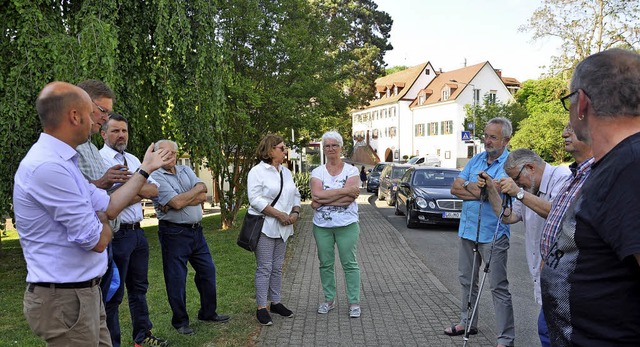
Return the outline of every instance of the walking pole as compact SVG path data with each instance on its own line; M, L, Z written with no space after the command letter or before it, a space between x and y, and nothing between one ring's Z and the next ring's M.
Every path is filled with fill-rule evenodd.
M477 311L481 295L483 289L487 274L488 274L490 265L497 236L498 230L505 212L506 208L510 208L512 203L511 198L508 194L504 194L501 212L496 225L496 228L493 235L492 240L488 261L485 262L485 266L483 272L483 276L479 287L478 292L475 303L472 310L471 321L475 318ZM469 328L465 326L465 333L463 339L464 341L463 346L466 347L469 339ZM468 321L466 326L470 326L470 321Z
M486 186L480 187L480 194L479 198L480 202L478 216L476 236L474 243L473 252L473 262L469 290L467 306L467 314L465 328L465 338L468 339L468 333L471 324L470 320L471 318L473 285L474 281L476 268L476 262L478 261L479 253L478 249L479 245L479 235L480 231L482 210L483 202L486 198Z

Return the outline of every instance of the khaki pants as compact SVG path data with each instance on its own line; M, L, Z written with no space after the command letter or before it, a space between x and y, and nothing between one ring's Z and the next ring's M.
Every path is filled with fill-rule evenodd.
M112 346L110 336L106 324L106 316L104 306L102 302L100 289L98 285L88 288L72 289L53 288L27 285L24 295L23 306L24 314L32 331L47 342L47 346Z

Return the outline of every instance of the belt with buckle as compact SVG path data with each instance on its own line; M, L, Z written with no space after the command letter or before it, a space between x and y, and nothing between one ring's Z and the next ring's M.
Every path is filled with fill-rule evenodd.
M101 282L101 277L97 277L88 281L80 282L57 283L43 282L33 282L29 283L28 291L33 292L33 287L37 286L39 287L60 288L65 289L69 289L74 288L72 289L89 288L97 285Z
M199 227L201 227L201 223L199 222L191 224L187 224L175 223L163 220L160 220L159 223L161 225L171 226L184 228L195 229Z
M129 230L140 229L140 227L141 227L139 222L131 224L129 223L121 223L120 226L119 230L123 230L124 229Z

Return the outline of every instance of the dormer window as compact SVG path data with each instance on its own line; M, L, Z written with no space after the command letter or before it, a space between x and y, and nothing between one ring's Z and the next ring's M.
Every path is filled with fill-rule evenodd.
M449 99L450 95L450 89L448 88L446 88L442 90L442 101L445 101Z
M394 95L398 95L398 88L395 84L394 87L393 91Z
M386 91L386 96L387 98L390 97L391 93L391 91L392 90L388 89Z
M419 96L418 104L423 106L426 101L426 95L423 93L422 92Z

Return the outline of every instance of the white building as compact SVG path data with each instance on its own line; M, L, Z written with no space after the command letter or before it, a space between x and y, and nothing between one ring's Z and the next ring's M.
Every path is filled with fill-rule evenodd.
M352 120L353 138L367 141L381 161L400 161L405 157L428 154L438 156L442 162L443 167L462 167L474 154L474 144L470 141L463 141L463 135L473 135L473 130L462 129L465 115L464 105L480 104L487 95L494 101L505 102L514 102L511 90L518 89L519 83L513 79L505 78L487 62L447 72L435 72L431 64L427 62L376 80L377 98L371 101L368 107L351 112ZM480 128L475 138L483 134ZM481 149L476 145L475 154ZM509 88L504 84L508 80Z

